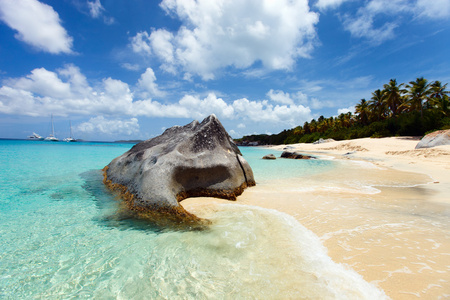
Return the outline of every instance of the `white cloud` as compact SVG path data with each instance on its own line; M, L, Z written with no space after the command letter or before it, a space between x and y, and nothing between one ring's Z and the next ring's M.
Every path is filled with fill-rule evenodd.
M313 109L320 109L326 107L331 107L335 106L333 102L329 101L322 101L317 98L314 98L313 96L309 102L310 107Z
M23 115L39 115L43 116L53 113L58 115L77 114L105 113L110 114L117 114L122 111L125 114L130 113L133 96L127 84L110 78L104 79L98 87L94 88L89 85L86 78L76 66L68 65L56 72L49 71L43 68L33 69L29 75L19 78L8 79L4 81L4 85L0 89L0 111L8 111L12 108L17 108L16 113ZM23 98L18 95L27 95Z
M17 31L16 38L42 51L55 54L64 53L72 54L72 44L73 40L61 25L61 21L58 14L51 6L42 3L36 0L15 0L13 1L0 1L0 19L4 21L8 26Z
M114 23L115 22L114 18L105 16L104 14L105 10L100 1L101 0L96 0L92 1L87 1L87 5L89 10L89 13L91 17L97 19L103 16L103 20L105 24L110 25Z
M157 56L163 61L161 68L170 73L174 74L176 71L174 65L175 61L174 52L174 48L172 44L173 34L164 29L160 29L152 32L148 39L155 54Z
M271 104L266 100L260 101L252 101L244 98L233 101L232 105L237 115L243 118L249 119L254 122L259 123L263 123L267 122L271 123L284 124L291 126L311 119L311 110L303 105L277 105L275 106Z
M163 0L161 6L167 13L181 21L182 25L177 32L171 33L164 29L156 29L149 34L145 32L139 32L132 40L131 45L134 51L149 55L153 53L161 60L165 69L173 73L177 69L200 76L205 80L214 79L219 69L231 66L240 69L245 69L260 61L266 70L290 70L298 57L308 57L314 46L316 39L315 25L318 21L318 14L310 11L307 0L236 0L198 1Z
M365 38L367 39L376 45L380 44L395 37L394 29L399 25L392 23L386 23L380 28L373 28L373 18L370 16L364 16L354 19L347 19L344 23L345 29L349 31L353 36L360 38Z
M299 103L305 105L307 105L308 101L308 96L304 93L300 91L298 92L294 94L293 93L293 98Z
M104 9L102 5L101 4L100 0L94 0L93 2L89 1L87 3L89 8L90 14L93 18L97 18L100 17L103 12Z
M89 121L80 124L75 128L79 132L92 134L93 133L99 133L109 135L124 134L130 136L139 133L139 126L137 118L131 118L127 120L119 119L107 119L103 116L91 117Z
M359 10L358 17L351 17L347 15L344 19L343 24L345 29L349 31L354 37L361 38L365 38L372 43L376 45L380 44L387 40L394 38L395 35L394 30L398 25L394 22L390 22L384 23L381 27L377 28L374 27L374 18L376 13L366 9Z
M417 3L417 13L419 16L431 18L435 19L440 18L446 18L450 16L450 1L448 0L432 0L434 1L426 0L418 0Z
M138 71L140 69L140 65L137 64L123 63L122 62L121 66L126 69L132 71Z
M70 97L70 84L64 82L60 79L56 73L49 71L44 68L39 68L31 71L31 74L21 78L17 79L8 80L9 85L17 89L28 91L46 97L57 98L57 99Z
M337 110L338 115L343 114L341 113L345 114L350 112L353 113L355 112L355 106L351 106L347 108L341 108Z
M324 107L333 107L334 103L330 101L322 100L322 101L317 98L313 97L314 98L309 98L306 94L300 91L296 93L291 94L280 90L274 91L272 88L267 94L270 100L283 104L289 105L293 105L294 103L298 103L303 105L308 106L313 109L320 109Z
M151 68L147 68L145 72L143 73L138 81L138 85L141 89L145 91L145 97L159 97L164 96L165 93L163 91L159 90L158 86L156 82L156 77L154 72Z
M270 100L280 103L285 104L292 104L294 103L289 94L279 90L275 91L272 88L267 94Z
M171 103L158 102L149 98L139 98L140 93L135 92L146 88L149 93L160 92L156 84L156 78L153 71L149 68L143 74L134 87L130 88L128 84L114 78L105 78L97 86L90 86L86 78L75 65L66 65L65 67L54 72L41 68L33 70L29 75L20 78L8 79L0 89L0 113L34 116L63 115L93 115L115 117L119 116L140 117L138 116L201 119L213 113L223 120L231 120L238 124L238 128L244 128L250 123L292 126L311 119L311 110L303 105L296 105L293 100L288 102L289 97L298 99L300 93L290 95L282 91L269 91L268 95L274 97L285 97L284 103L274 105L268 100L250 100L245 98L227 102L212 92L203 97L198 95L186 94L179 101ZM108 124L105 118L91 121L84 124L82 128L84 132L89 132L90 128L98 130L106 130L98 124Z
M149 34L146 32L138 32L131 40L131 46L133 51L137 53L141 53L149 55L152 53L150 45L148 41L149 39Z
M330 8L336 8L342 4L343 3L350 0L318 0L318 1L316 4L316 5L319 9L324 10Z
M395 29L401 25L402 17L410 18L413 17L418 17L435 19L446 18L450 16L450 0L435 0L437 1L421 0L414 1L408 0L372 0L364 2L359 8L354 16L348 14L343 16L343 22L344 28L350 32L354 37L367 39L372 43L377 45L395 37ZM317 7L322 8L337 7L347 0L319 0Z

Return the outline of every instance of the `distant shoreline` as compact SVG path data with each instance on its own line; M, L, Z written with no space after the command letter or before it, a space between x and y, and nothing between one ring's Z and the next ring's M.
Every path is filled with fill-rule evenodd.
M127 140L107 141L92 141L88 140L76 139L77 142L96 143L115 143L132 144L136 144L144 141L142 140ZM23 141L28 141L39 142L39 140L35 140L24 138L0 138L0 140L4 140ZM64 141L60 141L60 142L65 143ZM40 140L40 142L43 142L43 140Z

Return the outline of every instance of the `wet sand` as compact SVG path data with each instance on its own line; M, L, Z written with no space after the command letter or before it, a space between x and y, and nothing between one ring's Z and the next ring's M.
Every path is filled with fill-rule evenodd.
M328 250L328 254L335 262L347 265L363 276L365 280L381 288L391 299L436 299L450 297L450 146L414 150L418 138L384 138L333 142L318 145L306 144L289 145L290 150L317 156L322 159L335 159L340 165L333 171L301 179L277 180L261 183L256 186L246 190L237 200L238 204L259 206L274 209L292 215L302 224L317 235ZM185 208L201 216L203 207L216 203L227 203L227 201L208 198L191 198L181 202ZM275 146L275 150L282 150L285 146Z

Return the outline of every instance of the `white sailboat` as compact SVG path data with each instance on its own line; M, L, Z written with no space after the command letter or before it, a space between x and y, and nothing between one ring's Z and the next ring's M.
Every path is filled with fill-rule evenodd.
M54 134L53 116L52 114L51 116L51 126L52 132L49 136L45 138L45 142L46 141L58 142L60 140L56 138Z
M71 121L69 121L70 127L70 133L69 137L64 139L63 141L68 142L76 142L77 140L72 137L72 132Z
M35 140L39 141L44 140L44 138L38 134L34 132L33 133L33 134L29 136L28 137L29 140Z

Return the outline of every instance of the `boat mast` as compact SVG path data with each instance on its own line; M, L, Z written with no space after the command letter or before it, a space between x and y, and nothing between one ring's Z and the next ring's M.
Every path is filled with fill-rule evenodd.
M53 118L53 114L51 114L51 120L52 134L51 136L55 137L54 136L54 131Z

